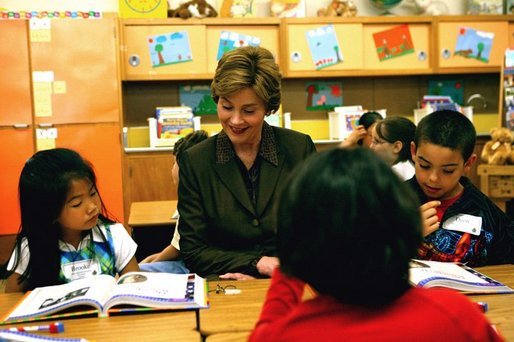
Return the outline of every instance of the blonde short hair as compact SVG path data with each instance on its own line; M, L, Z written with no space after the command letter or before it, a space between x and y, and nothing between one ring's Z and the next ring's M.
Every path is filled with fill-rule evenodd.
M275 61L271 52L264 48L260 47L247 46L235 49L225 53L219 61L214 78L211 84L211 90L213 99L217 104L220 97L227 97L245 88L251 88L262 99L266 106L266 111L268 115L278 110L281 102L281 76L278 65Z

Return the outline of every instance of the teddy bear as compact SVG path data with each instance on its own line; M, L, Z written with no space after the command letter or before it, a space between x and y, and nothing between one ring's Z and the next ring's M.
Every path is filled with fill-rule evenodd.
M488 164L497 165L514 164L514 152L512 148L512 143L514 138L511 130L502 126L501 128L492 128L490 132L491 136L491 140L486 143L482 151L481 156L482 160Z
M192 17L196 18L213 17L217 17L217 11L205 0L190 0L180 5L174 9L168 9L168 17L176 17L184 19L187 19Z
M352 0L333 0L326 9L322 8L317 11L317 16L324 16L331 17L335 16L348 17L353 17L357 15L357 8Z

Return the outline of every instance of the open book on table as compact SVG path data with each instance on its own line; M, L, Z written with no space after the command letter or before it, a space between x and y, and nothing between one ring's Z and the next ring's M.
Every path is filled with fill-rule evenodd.
M130 272L120 277L117 281L114 277L103 274L78 280L64 284L37 288L27 293L6 316L0 319L2 324L33 320L53 319L71 316L88 315L108 316L110 314L123 312L172 309L198 309L208 307L207 288L205 279L193 274L181 274L138 272Z
M420 260L413 259L410 264L409 279L412 284L419 287L443 287L452 289L467 293L514 293L513 289L481 273L476 270L461 263L443 262Z

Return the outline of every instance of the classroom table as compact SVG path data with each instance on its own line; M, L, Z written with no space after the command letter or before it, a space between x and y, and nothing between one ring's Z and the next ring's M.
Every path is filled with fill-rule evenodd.
M101 318L95 317L82 318L78 317L66 319L60 319L59 321L63 323L65 331L59 334L42 334L54 337L83 338L89 341L135 341L139 342L144 341L201 341L200 333L196 329L196 317L194 311L168 311L164 312L124 315ZM0 316L4 315L14 305L21 299L22 293L0 293ZM18 327L26 325L36 325L47 324L58 320L50 320L52 321L40 321L24 323L0 325L0 329L11 327Z
M175 229L176 219L171 217L176 212L178 200L170 200L168 201L155 201L133 202L131 204L128 222L134 241L138 244L138 248L136 252L136 258L139 262L149 255L162 251L170 243Z
M217 284L222 286L233 285L242 291L239 295L226 295L222 293L217 294L213 292L210 293L210 308L200 312L200 331L202 335L207 337L206 342L233 341L244 341L257 322L270 282L269 278L264 280L234 281L213 281L208 283L211 290L215 289ZM469 299L478 302L486 302L489 308L486 315L491 323L497 328L507 341L514 341L514 294L490 294L486 295L468 295ZM509 286L514 289L514 265L499 265L495 266L478 267L477 270Z

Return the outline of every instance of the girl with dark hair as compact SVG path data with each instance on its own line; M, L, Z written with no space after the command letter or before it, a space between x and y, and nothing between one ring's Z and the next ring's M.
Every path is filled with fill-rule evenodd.
M3 268L3 276L7 279L5 292L24 291L31 290L37 287L60 284L100 273L114 275L139 270L135 256L137 246L122 225L109 219L105 208L97 189L95 172L91 164L74 151L62 148L57 148L38 152L27 161L21 173L19 184L19 198L21 213L21 226L11 258Z
M422 239L419 203L414 194L393 172L390 167L367 148L325 150L310 157L294 171L278 202L278 254L281 265L275 269L260 318L251 337L250 341L403 341L412 340L435 341L443 340L454 341L501 341L478 307L463 295L447 289L435 288L430 289L414 288L409 285L409 261L415 256ZM316 293L313 299L303 300L304 285L308 283Z
M370 111L363 114L360 118L358 122L358 126L350 134L339 146L344 148L348 147L357 146L369 147L372 141L372 130L378 121L382 120L383 118L380 113L374 111Z
M414 139L416 127L414 123L405 117L396 116L389 117L377 123L372 130L372 141L370 148L376 152L384 161L389 164L401 179L407 180L413 177L415 173L414 165L411 158L410 146Z

